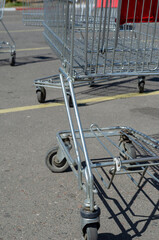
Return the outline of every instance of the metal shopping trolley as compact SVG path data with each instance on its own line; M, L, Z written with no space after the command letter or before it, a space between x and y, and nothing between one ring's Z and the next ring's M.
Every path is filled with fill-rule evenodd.
M43 26L44 14L43 4L43 0L27 0L23 1L23 14L22 12L23 18L23 22L25 25L32 26Z
M95 201L95 194L97 191L94 180L94 176L100 179L108 190L111 186L116 175L127 175L138 187L146 174L159 183L158 173L159 157L159 141L156 140L130 127L124 126L109 127L103 128L94 123L90 125L90 129L83 129L77 104L74 89L74 84L79 81L83 83L90 81L97 81L109 77L109 79L118 76L136 76L140 79L139 84L141 89L144 84L144 76L153 75L158 75L159 71L159 34L158 15L159 1L154 0L142 1L135 0L117 1L116 16L113 21L111 13L114 0L109 0L101 1L100 7L97 0L71 1L70 0L60 1L44 0L44 35L50 47L54 50L61 60L63 66L59 68L60 76L60 80L70 127L70 131L60 131L57 135L58 146L51 149L46 156L46 164L52 172L63 172L70 166L77 179L79 188L84 190L85 198L81 212L81 226L83 238L89 240L96 240L98 237L98 230L100 226L100 210ZM68 88L72 98L73 110L70 110L67 94ZM91 149L96 149L95 156L91 156ZM131 28L127 27L127 24L132 24ZM121 25L126 26L121 31ZM77 129L74 128L76 123Z
M11 66L14 66L15 65L16 57L16 50L15 43L11 35L8 30L3 21L3 13L5 5L5 0L0 0L0 22L5 33L7 33L9 40L9 41L2 40L2 38L1 36L0 43L0 49L2 49L2 53L6 52L6 50L10 52L10 56L9 61ZM4 35L3 32L2 34Z
M33 0L25 0L24 2L23 21L25 25L34 26L43 26L44 16L44 14L43 1ZM62 87L61 86L59 75L53 75L45 77L34 80L34 84L36 88L37 99L39 103L44 103L46 98L46 88L54 88L58 89ZM109 17L110 19L109 25L109 29L114 30L115 32L117 14L118 0L113 0L111 4L111 12ZM86 2L84 1L77 1L78 7L78 11L80 11L80 17L78 20L78 25L75 27L82 28L83 23L84 24L85 24L85 20L83 19L85 14ZM96 79L95 77L92 81L88 80L87 82L86 78L84 82L79 80L74 82L74 88L77 87L82 87L86 85L92 86L96 83ZM140 93L144 91L145 77L146 76L141 76L143 77L139 77L138 85ZM132 29L132 25L131 23L128 23L120 25L120 31L124 30L127 31L127 30L131 31ZM97 79L97 82L105 82L110 80L109 76L105 76ZM71 107L73 106L72 101L71 95L69 91L69 88L67 88L67 94L69 101L69 106ZM91 15L92 8L94 8L94 2L90 0L89 5L89 12ZM101 9L101 2L102 1L98 0L96 6L96 7ZM99 21L100 17L101 16L97 16L96 21L100 22ZM107 2L103 2L103 6L105 7ZM54 19L57 23L59 15L58 17L57 15L57 19ZM98 15L100 14L100 11L98 11ZM133 27L135 27L135 24L133 24ZM71 1L68 2L71 3Z

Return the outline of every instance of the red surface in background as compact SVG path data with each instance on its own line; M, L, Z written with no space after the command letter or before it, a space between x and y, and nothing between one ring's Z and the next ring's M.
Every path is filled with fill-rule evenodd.
M158 14L157 14L157 8L158 0L152 0L152 7L151 4L151 0L145 0L145 3L144 2L144 0L139 0L137 1L136 10L136 14L135 12L135 8L136 0L131 0L129 1L129 5L128 16L127 14L128 0L124 0L122 1L121 14L120 23L123 24L126 22L130 23L134 21L137 22L146 22L151 21L149 22L154 22L156 18L156 13L157 15L157 19L158 21L159 19L159 11ZM144 8L143 5L144 4ZM127 22L126 20L127 18Z
M118 7L118 0L112 0L111 5L111 7L116 8ZM97 0L97 8L100 8L102 3L102 0ZM106 7L106 3L107 1L105 0L103 0L103 7L105 8ZM108 5L109 8L110 6L110 0L108 0Z
M156 17L157 17L157 21L159 21L159 8L157 13L158 0L152 0L152 6L151 4L151 0L137 0L137 4L136 5L136 0L122 0L120 23L121 24L127 23L138 22L155 22ZM112 8L117 8L118 6L118 0L112 0L111 5ZM102 0L97 0L97 8L100 8L101 6ZM105 9L107 0L103 0L103 6ZM110 0L108 0L108 7L110 7ZM127 9L128 7L128 11L127 13ZM129 2L129 7L128 5ZM136 11L135 9L136 6Z

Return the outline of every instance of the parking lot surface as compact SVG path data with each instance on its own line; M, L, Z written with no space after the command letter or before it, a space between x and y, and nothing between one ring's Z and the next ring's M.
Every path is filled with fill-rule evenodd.
M48 150L57 145L56 136L57 131L69 129L69 123L66 114L62 90L47 88L46 102L40 105L37 100L35 87L33 83L35 79L57 74L61 63L45 42L41 27L23 26L21 12L5 12L4 21L16 43L17 55L15 67L9 66L9 53L0 54L0 137L1 141L0 148L0 240L50 240L81 240L80 223L80 209L86 196L78 188L78 181L70 170L63 173L51 173L45 165L45 157ZM111 80L102 84L98 84L93 87L88 86L76 89L79 111L83 127L88 128L93 123L97 123L100 127L119 126L129 126L159 140L159 78L151 76L146 79L145 90L144 94L138 94L137 81L135 77ZM159 219L159 185L150 179L150 176L146 175L142 182L141 187L137 188L126 176L116 176L113 185L108 191L100 182L96 181L99 191L96 197L96 202L101 209L101 226L99 230L99 240L153 240L158 239ZM0 28L0 36L5 37L5 32ZM96 150L92 149L91 155L95 154Z

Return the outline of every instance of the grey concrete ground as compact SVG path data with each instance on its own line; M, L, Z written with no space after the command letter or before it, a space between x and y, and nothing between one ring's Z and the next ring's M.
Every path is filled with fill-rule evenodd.
M40 105L37 101L33 83L34 79L57 73L60 66L60 62L44 41L41 30L37 27L24 27L22 23L22 17L20 13L5 13L4 21L16 43L17 51L17 61L14 67L9 66L8 62L9 54L0 54L0 110L5 110L0 115L0 218L0 240L50 240L77 240L81 239L80 230L80 216L79 212L85 196L78 188L77 180L71 171L57 174L51 173L45 165L45 156L48 150L56 144L56 132L65 129L69 129L69 126L64 105L30 110L26 110L26 106ZM99 240L150 240L158 240L159 216L159 201L158 184L151 181L148 175L142 182L142 188L138 188L125 176L116 178L110 190L106 190L103 185L97 182L99 193L96 197L96 201L101 209L101 226L99 230ZM147 134L159 138L159 95L147 95L128 98L97 102L96 100L79 106L79 110L83 127L89 127L91 123L97 123L102 127L123 125L130 126ZM83 99L137 92L137 79L133 78L109 82L92 88L88 87L77 89L77 99ZM61 90L47 89L47 103L52 102L62 103L63 100ZM150 77L146 82L145 93L152 93L159 90L159 78ZM6 108L24 107L24 111L5 113ZM95 154L96 150L92 149L91 156ZM5 35L0 28L0 36Z

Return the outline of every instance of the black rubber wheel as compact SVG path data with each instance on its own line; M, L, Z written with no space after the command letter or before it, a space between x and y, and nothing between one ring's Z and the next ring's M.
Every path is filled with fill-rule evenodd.
M46 98L46 91L44 87L40 87L36 92L37 96L37 99L39 103L44 103Z
M143 93L144 91L144 87L145 83L146 82L142 81L138 83L139 93Z
M139 93L143 93L144 91L145 80L145 76L139 76L138 79L138 85Z
M98 231L96 226L90 226L86 228L86 232L84 238L86 240L97 240L98 238Z
M130 142L126 142L122 141L121 143L120 141L119 147L121 147L124 151L125 152L131 157L129 158L128 156L124 156L121 152L120 155L120 157L121 155L123 159L127 159L127 160L132 158L133 159L137 158L136 157L136 153L134 145Z
M120 152L120 157L125 160L134 159L136 158L136 152L133 144L130 142L121 141L119 145L119 146L123 151L124 152L128 154L130 156L126 156L124 153ZM113 174L114 170L114 167L112 167L109 171L110 174ZM133 163L129 165L135 164Z
M94 87L95 86L95 82L92 80L89 84L90 87Z
M11 55L9 60L10 66L15 66L16 60L16 53L15 53Z
M57 155L58 147L55 147L50 150L48 152L45 159L45 162L47 166L52 172L59 173L66 171L68 169L69 165L65 157L62 161L60 161L57 159Z

